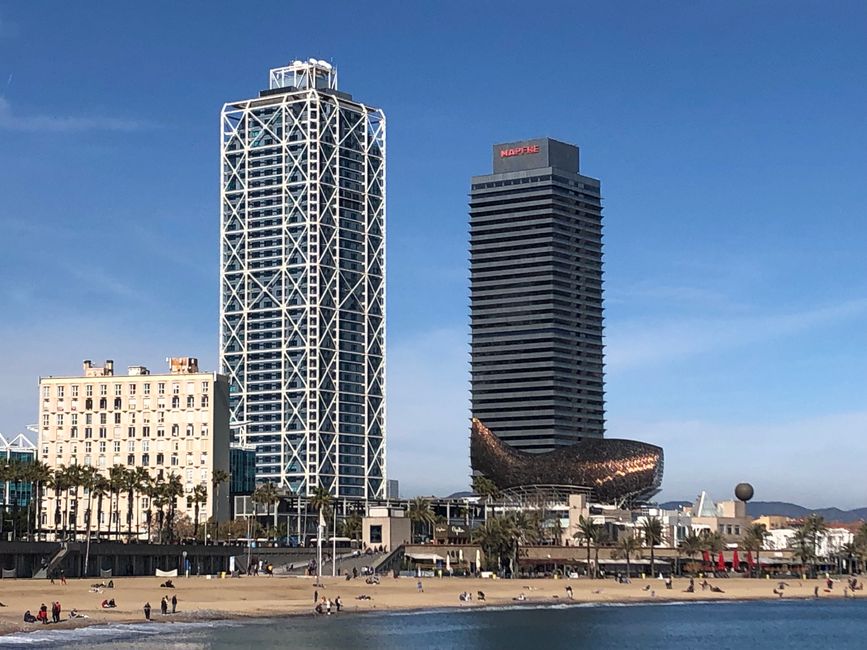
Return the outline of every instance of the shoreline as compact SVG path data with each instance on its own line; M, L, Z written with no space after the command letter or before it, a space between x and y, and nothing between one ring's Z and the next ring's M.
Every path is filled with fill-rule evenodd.
M332 615L401 614L518 609L650 605L709 604L730 602L812 600L815 587L820 587L820 600L842 600L867 598L864 594L844 598L842 584L838 582L829 594L825 589L825 580L787 580L783 599L770 593L782 581L740 578L720 579L713 582L724 589L724 594L707 591L683 592L689 579L675 578L672 591L656 579L636 580L625 586L611 580L573 579L530 579L498 580L454 577L423 579L424 592L418 592L415 578L384 579L380 585L368 585L357 580L348 582L339 578L322 578L324 587L314 588L311 579L300 577L266 577L206 580L202 577L177 579L174 591L159 588L160 578L135 577L115 579L116 588L97 594L89 592L90 580L72 580L65 586L47 584L43 581L0 582L0 599L7 606L0 610L0 645L10 635L51 632L51 636L90 627L225 623L318 616L313 612L313 594L333 598L339 594L343 603L342 611ZM11 603L40 601L49 604L57 599L61 600L65 618L72 607L89 616L46 625L39 623L22 623L25 608L35 612L39 604L14 610ZM179 612L164 616L159 613L160 598L165 594L179 596ZM82 607L78 601L116 597L119 607L111 610ZM140 606L149 601L154 612L151 621L146 621ZM474 599L469 602L460 602L457 595L469 591ZM486 602L478 602L475 597L480 589L486 593ZM574 599L569 599L565 594L566 585L573 587ZM357 600L355 596L369 593L371 600ZM516 600L517 594L525 594L526 601Z

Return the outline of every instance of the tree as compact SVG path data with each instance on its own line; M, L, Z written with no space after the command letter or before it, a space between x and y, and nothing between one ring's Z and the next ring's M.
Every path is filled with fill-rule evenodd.
M219 508L221 493L221 486L228 481L230 477L229 473L221 469L214 469L211 480L214 494L214 504L213 513L216 520ZM219 541L219 527L215 527L215 541Z
M663 542L663 523L657 516L649 516L644 519L640 528L643 539L650 549L650 572L651 576L655 576L655 547Z
M423 497L414 497L409 504L408 514L411 524L416 532L423 526L428 527L432 526L435 522L435 517L429 500Z
M791 541L794 549L794 555L799 558L804 566L808 568L811 575L812 573L812 563L815 557L815 548L811 533L805 526L795 531Z
M82 469L81 476L82 484L87 494L87 507L85 511L86 549L84 565L84 575L87 576L88 572L90 547L91 541L92 508L93 490L98 474L95 468L89 466Z
M143 467L138 467L133 470L136 496L136 537L139 538L141 529L141 497L149 495L151 485L153 481L149 471ZM150 541L148 533L147 541Z
M474 542L480 546L484 555L486 570L499 571L502 553L507 546L502 525L499 517L494 517L487 520L473 531L472 537Z
M122 486L127 495L127 511L126 515L127 531L127 542L130 543L132 539L133 529L133 519L135 494L139 485L139 477L135 469L130 470L125 469L123 475L123 481Z
M690 530L685 537L681 540L680 547L681 552L687 556L691 561L703 550L703 543L700 535L694 530Z
M266 519L270 514L271 507L279 502L280 497L276 487L272 482L266 482L256 487L251 498L254 504L265 506Z
M591 519L580 514L576 533L572 536L577 540L582 540L586 543L587 557L587 575L590 577L596 577L597 573L596 566L591 570L591 545L598 544L600 537L602 527Z
M125 488L127 471L125 467L117 463L109 469L109 480L112 497L111 514L110 518L109 533L111 529L111 521L115 521L115 540L118 541L120 534L120 493Z
M171 473L164 487L164 493L168 507L168 511L166 525L169 535L168 540L170 544L174 542L175 538L175 529L174 522L176 511L177 501L184 493L182 481L178 475Z
M487 510L492 501L499 499L501 496L501 492L495 482L483 475L476 475L472 477L472 491L481 498L485 505L484 519L487 519Z
M110 484L107 478L101 474L97 474L94 478L91 490L91 495L97 499L97 538L101 538L103 507L103 502L105 497L110 495ZM110 533L110 525L109 530Z
M748 526L745 530L742 539L742 546L749 551L756 553L756 562L757 570L756 577L761 577L760 553L763 548L765 541L769 534L764 524L760 524L756 523Z
M33 498L35 502L35 512L34 517L36 525L35 530L38 538L41 530L41 522L42 504L44 497L45 488L52 482L53 473L51 469L45 462L37 461L31 465L31 479L34 485Z
M357 540L361 538L362 534L362 525L363 523L361 515L357 512L352 512L351 514L344 518L341 524L341 535L349 538L353 540Z
M199 524L200 506L207 503L208 493L207 485L203 482L195 486L192 493L192 499L194 506L194 517L193 538L198 539Z
M617 548L617 553L626 559L626 574L628 578L631 574L631 563L630 565L631 556L639 552L641 545L640 539L631 533L630 533L618 539Z

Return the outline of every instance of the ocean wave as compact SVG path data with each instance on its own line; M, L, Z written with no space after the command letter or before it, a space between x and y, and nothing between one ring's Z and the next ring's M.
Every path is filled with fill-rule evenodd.
M14 633L0 637L0 648L15 647L61 647L69 645L111 643L124 640L133 640L156 636L170 632L174 635L221 627L241 626L242 622L233 620L210 620L207 621L97 624L71 629L35 630L31 632Z

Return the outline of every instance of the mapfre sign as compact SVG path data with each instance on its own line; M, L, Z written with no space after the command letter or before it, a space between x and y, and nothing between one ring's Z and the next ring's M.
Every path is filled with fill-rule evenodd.
M500 157L503 158L531 154L535 154L540 152L540 145L529 145L529 146L501 149L500 152Z

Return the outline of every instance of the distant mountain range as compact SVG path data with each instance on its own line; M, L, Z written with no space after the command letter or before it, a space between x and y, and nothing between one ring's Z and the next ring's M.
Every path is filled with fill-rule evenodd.
M814 514L821 516L828 522L855 523L867 519L867 507L845 511L835 507L815 509L810 509L793 503L770 501L747 502L747 514L752 517L758 517L764 515L778 515L793 518L799 518ZM659 504L662 509L675 509L683 505L692 505L690 501L672 501Z

